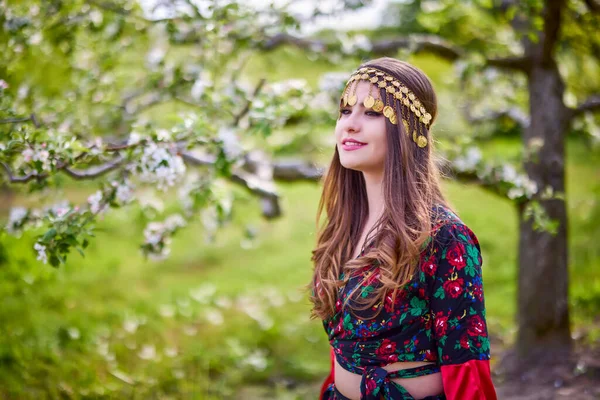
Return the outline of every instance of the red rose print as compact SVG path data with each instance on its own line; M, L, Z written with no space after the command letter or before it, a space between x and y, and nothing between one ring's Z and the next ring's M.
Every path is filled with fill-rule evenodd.
M432 326L432 318L428 318L424 319L425 324L425 328L426 330L430 330Z
M482 318L478 315L474 315L469 319L468 334L471 336L486 336L486 328L485 323Z
M463 335L460 340L460 346L465 349L469 349L470 347L469 341L467 336L465 335Z
M450 295L453 298L458 298L463 292L464 282L462 278L458 278L460 279L453 280L449 280L445 282L444 281L443 287L446 293Z
M448 317L444 316L442 312L438 312L435 317L435 329L436 335L438 338L442 337L446 335L447 329Z
M466 256L464 247L462 243L458 242L447 251L446 256L448 262L459 270L465 267L466 261L465 256Z
M433 255L424 261L421 267L422 271L426 273L426 274L430 276L434 276L436 272L437 268L437 264L435 262L435 258Z
M366 386L366 391L367 393L371 393L377 388L377 384L375 380L373 379L367 379Z
M473 294L475 298L479 301L483 301L483 293L482 286L480 285L475 285L473 288Z
M394 353L396 350L396 343L385 338L376 351L376 354L381 355L386 355Z

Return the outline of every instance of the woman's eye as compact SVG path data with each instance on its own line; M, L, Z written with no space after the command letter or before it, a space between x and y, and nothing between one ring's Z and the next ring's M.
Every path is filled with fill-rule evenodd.
M340 111L340 115L341 114L345 115L350 114L350 110L346 109L341 109Z
M381 116L382 114L378 112L372 111L368 111L366 114L370 116L375 116L373 117Z

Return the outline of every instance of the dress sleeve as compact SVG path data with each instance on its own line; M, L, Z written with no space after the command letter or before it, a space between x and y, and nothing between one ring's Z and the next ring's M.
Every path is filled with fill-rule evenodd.
M334 365L335 354L333 348L331 348L330 351L330 372L322 384L320 392L319 399L323 399L325 394L329 387L329 386L335 382Z
M490 372L490 347L486 322L482 280L482 260L479 243L473 232L465 225L457 223L443 227L436 238L437 246L437 268L433 276L431 306L433 317L433 329L438 351L445 394L448 400L497 400Z

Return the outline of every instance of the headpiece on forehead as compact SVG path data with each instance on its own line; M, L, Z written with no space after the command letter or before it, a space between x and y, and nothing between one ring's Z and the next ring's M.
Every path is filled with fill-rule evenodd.
M356 90L359 80L365 80L372 84L368 95L363 102L364 107L378 112L382 112L394 126L398 123L398 114L401 118L406 132L419 147L423 148L427 146L428 140L426 136L428 127L431 122L432 118L415 94L396 78L387 72L375 67L363 67L354 72L349 79L343 92L341 101L344 107L348 105L353 106L357 101ZM375 99L372 95L373 85L385 90L385 99ZM351 94L351 88L355 80L354 88Z

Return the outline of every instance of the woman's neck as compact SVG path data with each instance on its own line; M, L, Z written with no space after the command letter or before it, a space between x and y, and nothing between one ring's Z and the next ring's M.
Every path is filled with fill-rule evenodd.
M377 174L363 172L365 182L365 186L367 195L369 212L367 221L368 225L373 225L383 213L384 209L383 188L383 173Z

